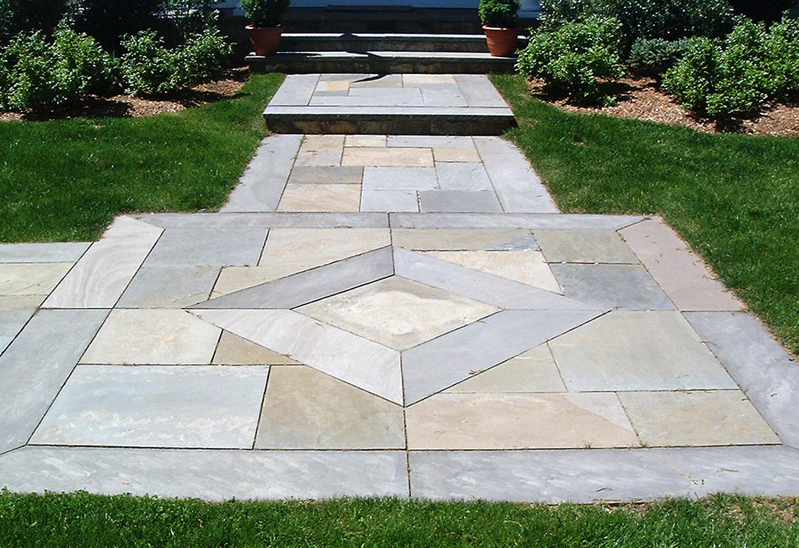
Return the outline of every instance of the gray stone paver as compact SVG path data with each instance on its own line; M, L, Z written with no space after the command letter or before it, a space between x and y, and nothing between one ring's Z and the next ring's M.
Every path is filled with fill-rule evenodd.
M499 137L406 134L273 134L266 138L221 213L147 214L120 217L96 244L0 244L0 485L15 490L81 490L219 499L382 495L433 498L457 497L547 501L636 500L728 490L756 494L799 494L798 444L799 374L794 360L740 304L660 218L560 214L539 177L519 150ZM425 109L499 112L507 106L485 77L465 75L315 75L288 78L272 103L297 112L336 112L336 107L308 106L312 102L404 100L445 107L407 107L404 114L424 116Z

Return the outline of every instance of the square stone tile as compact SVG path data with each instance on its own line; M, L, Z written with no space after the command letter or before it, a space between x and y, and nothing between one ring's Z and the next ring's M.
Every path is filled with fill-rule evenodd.
M431 190L438 189L438 181L435 169L431 167L365 167L363 177L363 189L370 191L386 191Z
M534 234L549 262L583 263L615 263L638 264L638 260L627 245L616 232L595 230L535 230Z
M356 147L363 148L386 147L387 136L383 135L346 135L345 147Z
M217 366L130 367L111 365L83 365L77 367L33 436L32 444L152 447L234 448L249 449L253 445L259 409L266 384L268 367L245 368Z
M619 397L643 443L648 446L690 446L779 444L780 440L740 390L723 390L718 391L662 392L638 392L620 393Z
M359 212L361 185L345 184L317 184L315 185L287 185L277 211L286 212L290 211L307 212Z
M342 149L336 150L300 150L294 164L296 166L304 167L308 166L313 167L333 167L341 165L342 153Z
M408 444L411 450L541 449L635 447L639 442L616 395L605 393L581 394L462 394L447 393L435 395L406 409Z
M513 358L478 374L446 390L447 393L528 393L567 392L564 384L548 346L544 344L536 347Z
M434 162L463 162L478 163L482 161L476 149L462 148L433 148Z
M344 145L344 135L306 135L303 139L303 141L299 152L322 151L326 151L330 150L340 152Z
M736 389L736 384L679 312L654 312L614 311L549 342L554 356L569 390L578 392L601 391L638 391L716 389Z
M46 295L51 292L72 267L73 263L26 263L20 264L6 263L0 265L0 295L10 296L15 295Z
M291 367L271 369L257 437L256 449L327 449L346 450L369 449L400 449L405 447L403 413L401 407L308 367Z
M463 95L457 85L436 84L427 86L421 88L421 92L424 106L429 107L462 108L468 107L468 103Z
M271 229L259 263L275 279L351 257L391 245L390 229L378 228L357 229L343 228L325 228L321 229L305 228L298 229L288 228Z
M223 331L211 363L223 365L300 365L300 363L294 360L227 331Z
M186 311L178 310L134 310L113 310L82 358L80 363L137 365L142 364L210 364L221 332L219 328L201 320Z
M555 293L562 294L561 289L549 265L544 258L541 252L529 250L510 250L496 251L474 250L472 251L442 251L424 252L428 255L469 268L543 289Z
M435 337L471 323L498 311L496 307L397 277L391 277L296 309L301 313L397 350L410 348Z
M405 148L399 149L362 147L364 148L345 148L341 165L346 166L400 167L429 167L434 165L433 160L432 150L428 148Z
M444 163L436 163L436 171L440 189L447 191L494 191L485 169L481 163L466 163L446 162Z
M392 237L394 245L406 249L424 251L449 251L482 250L498 251L511 250L537 250L538 246L531 232L525 229L392 229Z
M454 190L442 191L420 191L421 207L422 212L474 213L499 213L503 210L494 191L466 191Z
M321 166L295 166L292 170L288 180L288 185L307 184L361 184L363 175L363 167Z
M209 296L219 273L220 267L142 267L136 275L116 306L123 308L181 308L207 300Z
M631 310L673 310L674 306L665 293L645 269L641 265L599 264L551 264L552 271L562 287L566 296L586 302L612 308Z
M179 267L219 266L237 266L256 265L267 235L267 228L217 228L172 228L165 230L163 234L144 263L148 267L162 266Z
M416 191L371 191L365 190L362 192L361 205L361 211L366 212L418 212L418 199Z

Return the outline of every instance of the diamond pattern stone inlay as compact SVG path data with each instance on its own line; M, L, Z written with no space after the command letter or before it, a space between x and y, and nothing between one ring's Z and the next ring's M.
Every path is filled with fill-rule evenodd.
M296 310L304 314L397 350L405 350L499 311L499 308L448 292L395 276L300 307Z

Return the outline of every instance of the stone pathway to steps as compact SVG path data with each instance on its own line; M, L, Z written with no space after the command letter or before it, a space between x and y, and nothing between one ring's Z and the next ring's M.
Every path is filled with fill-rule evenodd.
M676 235L659 218L559 214L520 151L498 138L378 135L269 136L221 213L123 215L97 243L0 245L0 485L15 491L92 491L210 498L322 498L342 495L559 501L634 500L733 491L770 495L799 495L799 369L756 319L731 297Z

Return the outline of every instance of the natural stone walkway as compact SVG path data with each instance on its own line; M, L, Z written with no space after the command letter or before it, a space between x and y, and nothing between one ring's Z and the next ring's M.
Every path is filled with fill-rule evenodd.
M151 214L118 217L99 242L91 244L16 244L0 246L0 485L18 491L67 490L213 498L370 496L565 501L632 500L733 491L770 495L799 495L799 369L756 319L719 284L679 238L657 217L560 215L530 165L513 145L496 137L368 135L274 135L267 138L224 209L216 214Z

